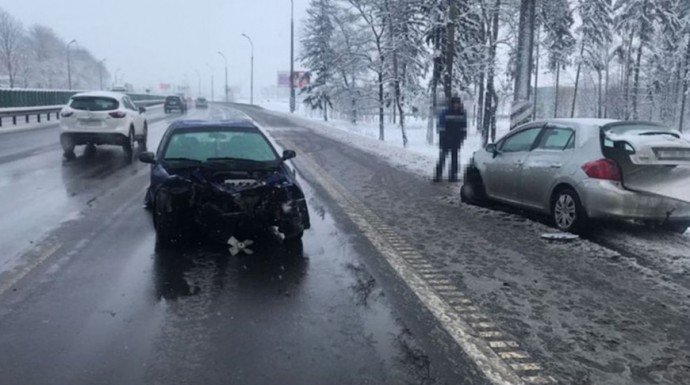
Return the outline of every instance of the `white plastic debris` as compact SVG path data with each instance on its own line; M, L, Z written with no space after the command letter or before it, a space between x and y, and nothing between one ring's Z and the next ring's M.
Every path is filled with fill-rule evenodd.
M229 248L229 252L230 252L232 256L235 256L241 252L243 252L248 255L252 255L254 253L252 249L247 248L255 242L252 240L246 240L242 242L238 241L233 235L228 241Z
M557 232L555 233L545 233L541 235L541 238L548 240L557 241L571 241L579 239L579 236L575 234L564 232Z

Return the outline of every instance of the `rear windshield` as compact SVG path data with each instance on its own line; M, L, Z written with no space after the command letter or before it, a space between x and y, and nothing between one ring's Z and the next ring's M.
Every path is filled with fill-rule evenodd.
M97 97L86 96L82 97L74 97L70 103L70 107L77 110L102 111L115 110L119 108L119 103L116 99L105 97Z
M277 156L269 142L261 134L253 132L215 132L191 132L174 134L170 139L163 159L178 158L187 158L204 162L211 158L233 158L264 162L277 161Z
M166 98L166 101L179 101L180 99L180 97L174 96L170 96Z
M207 100L204 98L198 98L197 101L201 102L205 102Z

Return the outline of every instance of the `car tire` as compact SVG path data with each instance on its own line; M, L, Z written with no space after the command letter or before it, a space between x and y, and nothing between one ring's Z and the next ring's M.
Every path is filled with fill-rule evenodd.
M127 140L122 146L125 153L129 160L130 161L133 159L134 149L136 141L135 139L135 135L133 127L130 127L129 134L127 138Z
M162 201L161 199L156 199L153 210L153 221L156 234L156 244L160 247L169 247L176 243L180 236L179 227L174 218L170 215L165 215L163 207L161 207Z
M488 197L479 171L473 168L468 168L464 178L460 193L461 202L479 206L486 206L488 203Z
M675 233L682 234L686 232L690 227L690 221L683 221L679 222L672 222L664 223L661 227L663 230Z
M148 125L146 121L144 124L143 133L139 140L138 141L139 148L141 152L143 152L147 151L147 145L148 129Z
M551 213L553 222L558 229L564 232L579 234L583 232L586 226L587 220L587 216L583 206L577 193L572 188L563 188L554 192L551 202Z
M72 161L76 159L76 155L73 148L70 150L64 150L63 157L64 155L65 160L70 161Z

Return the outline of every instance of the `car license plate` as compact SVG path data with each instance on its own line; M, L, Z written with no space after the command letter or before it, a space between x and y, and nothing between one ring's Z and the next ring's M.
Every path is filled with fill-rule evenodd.
M690 160L690 149L655 149L656 155L659 160L681 160L685 161Z
M101 122L100 120L80 120L80 124L84 126L94 127L95 126L100 126Z

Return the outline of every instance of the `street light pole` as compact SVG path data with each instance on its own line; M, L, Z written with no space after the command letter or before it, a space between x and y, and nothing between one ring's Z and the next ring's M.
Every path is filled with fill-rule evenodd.
M290 48L290 74L289 78L290 84L290 112L294 114L295 108L295 96L294 73L294 0L291 0L291 17Z
M214 72L213 68L210 64L206 63L206 66L210 69L211 73L211 101L215 100L214 99Z
M67 52L67 62L68 82L68 89L72 89L71 68L71 63L70 46L76 42L75 38L68 43L66 47L67 49L66 54Z
M254 46L251 38L247 35L243 33L242 36L243 36L249 41L251 48L251 60L250 81L250 104L255 104L253 103L254 89Z
M117 68L114 75L114 85L118 83L118 74L121 70L121 68Z
M100 90L103 90L103 67L106 60L107 59L102 59L99 63L99 76L100 86Z
M223 57L225 64L225 91L224 89L225 95L225 100L226 104L229 100L228 99L228 86L227 59L225 55L222 52L218 51L218 54Z

